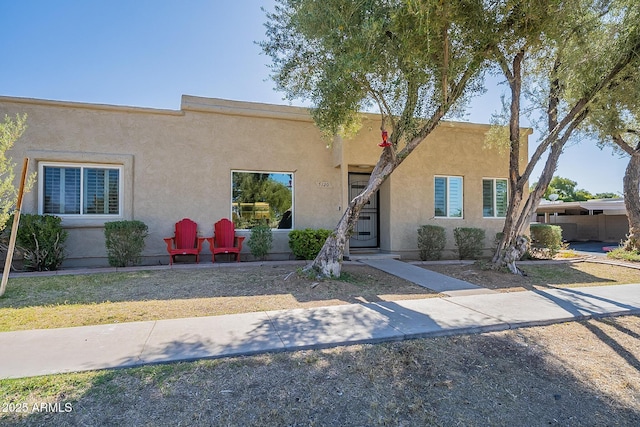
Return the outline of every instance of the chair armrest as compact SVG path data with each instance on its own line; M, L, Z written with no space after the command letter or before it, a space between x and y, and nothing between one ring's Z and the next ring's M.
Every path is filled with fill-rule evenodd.
M165 238L163 239L167 245L167 250L170 251L173 249L174 245L174 239L173 237L171 238Z
M245 238L245 236L236 236L237 242L238 243L237 245L240 252L242 249L242 244Z
M213 236L211 237L204 238L209 244L210 250L213 254L214 244L214 238Z
M207 238L199 237L197 239L197 249L199 253L202 249L203 244L206 239Z

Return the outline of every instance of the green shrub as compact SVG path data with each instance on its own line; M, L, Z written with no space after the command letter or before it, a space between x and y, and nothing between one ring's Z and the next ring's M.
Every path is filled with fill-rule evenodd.
M311 260L315 258L322 248L324 243L331 233L331 231L326 229L310 229L309 228L302 230L292 230L289 234L289 246L296 258L299 259Z
M40 271L50 271L57 270L61 265L65 257L64 248L64 244L68 235L67 231L61 227L62 218L52 215L22 214L20 217L19 227L16 235L16 242L20 250L23 254L23 261L25 269ZM9 219L13 223L13 217Z
M116 267L124 267L128 265L138 265L141 261L141 255L145 245L144 240L148 234L148 227L143 222L135 220L125 220L105 223L104 233L109 265Z
M272 247L273 236L272 235L272 230L270 226L266 224L260 224L251 228L250 237L247 243L253 256L260 259L265 259Z
M535 257L552 258L564 247L562 240L562 231L561 226L545 224L530 224L531 242L531 252Z
M459 227L454 229L454 236L458 252L459 259L477 259L482 255L483 245L483 241L485 237L485 232L483 229L467 227Z
M420 260L439 260L446 243L446 233L443 227L432 225L422 225L418 230L418 247L420 251Z

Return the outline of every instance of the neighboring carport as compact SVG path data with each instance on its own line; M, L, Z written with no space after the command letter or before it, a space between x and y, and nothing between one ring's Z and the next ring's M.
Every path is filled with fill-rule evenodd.
M624 239L628 232L628 220L623 199L603 199L575 202L549 201L545 200L541 202L536 212L535 222L561 226L563 233L563 240L571 242L587 242L592 241L617 243Z

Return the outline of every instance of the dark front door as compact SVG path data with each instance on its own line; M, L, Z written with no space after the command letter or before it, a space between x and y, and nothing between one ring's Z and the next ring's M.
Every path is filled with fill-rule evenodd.
M349 244L351 248L379 248L379 223L378 200L378 191L370 199L361 211L355 227L354 228ZM349 199L352 200L366 188L369 178L369 174L349 174Z

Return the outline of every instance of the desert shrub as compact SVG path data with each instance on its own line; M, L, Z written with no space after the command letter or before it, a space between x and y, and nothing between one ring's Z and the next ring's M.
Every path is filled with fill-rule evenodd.
M331 233L331 231L326 229L310 229L308 228L303 230L292 230L289 234L289 246L296 258L308 260L314 259L320 251L325 241Z
M446 243L446 233L444 228L440 226L430 225L424 225L418 228L418 247L420 251L420 260L439 260Z
M477 259L482 255L483 245L483 241L485 237L485 232L483 229L467 227L458 227L454 229L454 236L458 252L459 259Z
M530 250L533 256L539 258L553 258L564 246L562 240L562 231L561 226L545 224L530 224L531 244Z
M607 257L613 259L636 262L640 262L640 252L632 250L633 251L628 251L621 247L612 250L607 253Z
M116 267L124 267L128 265L138 265L141 261L141 255L145 245L144 240L148 234L148 227L143 222L135 220L124 220L105 223L104 233L109 265Z
M272 247L273 238L271 227L267 224L260 224L251 228L250 237L247 243L253 256L260 259L265 259Z
M39 271L50 271L57 270L61 265L65 258L64 245L68 235L67 231L63 229L61 225L62 220L59 216L32 214L22 214L20 217L19 227L16 235L16 242L23 255L23 261L25 269ZM13 217L9 219L13 223Z

